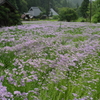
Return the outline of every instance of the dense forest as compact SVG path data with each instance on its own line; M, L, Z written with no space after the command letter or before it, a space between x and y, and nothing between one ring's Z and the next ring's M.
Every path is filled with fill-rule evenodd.
M33 6L37 6L41 8L41 9L45 11L47 9L49 8L47 7L52 7L53 9L58 10L58 8L65 7L70 7L74 8L81 5L81 4L83 0L8 0L16 7L17 7L20 12L20 13L27 12L29 8Z

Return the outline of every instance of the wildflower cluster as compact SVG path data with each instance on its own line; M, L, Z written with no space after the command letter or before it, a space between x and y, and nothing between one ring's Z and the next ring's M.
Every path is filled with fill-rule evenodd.
M100 35L99 30L100 32L100 26L96 24L83 23L67 22L54 22L44 21L36 21L29 24L9 27L4 27L0 29L0 85L0 100L3 100L3 98L7 99L16 100L96 100L100 99L100 90L99 86L100 80L99 75L100 77L100 69L99 71L100 63ZM59 28L60 25L60 30Z

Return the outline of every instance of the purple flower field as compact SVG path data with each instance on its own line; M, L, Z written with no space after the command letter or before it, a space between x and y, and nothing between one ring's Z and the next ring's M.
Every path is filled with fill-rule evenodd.
M69 22L59 22L53 21L55 22L45 21L34 21L32 22L24 22L24 24L19 26L5 27L0 28L0 100L99 100L100 98L100 25L98 24L89 23Z

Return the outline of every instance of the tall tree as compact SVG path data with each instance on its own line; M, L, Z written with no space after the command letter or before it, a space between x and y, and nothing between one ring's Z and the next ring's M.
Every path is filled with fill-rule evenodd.
M15 6L19 11L21 13L26 12L28 10L27 5L27 4L26 0L9 0L9 2Z
M80 8L81 13L84 18L87 18L88 17L87 14L89 2L89 0L83 0L83 1Z
M18 9L21 13L26 12L28 10L27 5L27 4L26 0L16 0L17 5Z
M4 6L1 5L0 8L0 28L2 26L6 26L17 25L21 24L20 15L21 14L17 13L19 12L14 9L12 12L12 9L8 8L10 7Z
M17 8L18 8L17 5L16 0L9 0L10 3Z

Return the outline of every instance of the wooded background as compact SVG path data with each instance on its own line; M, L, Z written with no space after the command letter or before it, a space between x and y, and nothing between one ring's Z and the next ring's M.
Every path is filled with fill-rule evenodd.
M18 7L18 9L21 13L26 12L28 11L30 7L35 6L39 7L44 11L48 9L48 7L52 7L53 9L58 10L58 8L65 7L70 7L74 8L75 7L80 6L83 0L7 0L10 1L17 9Z

